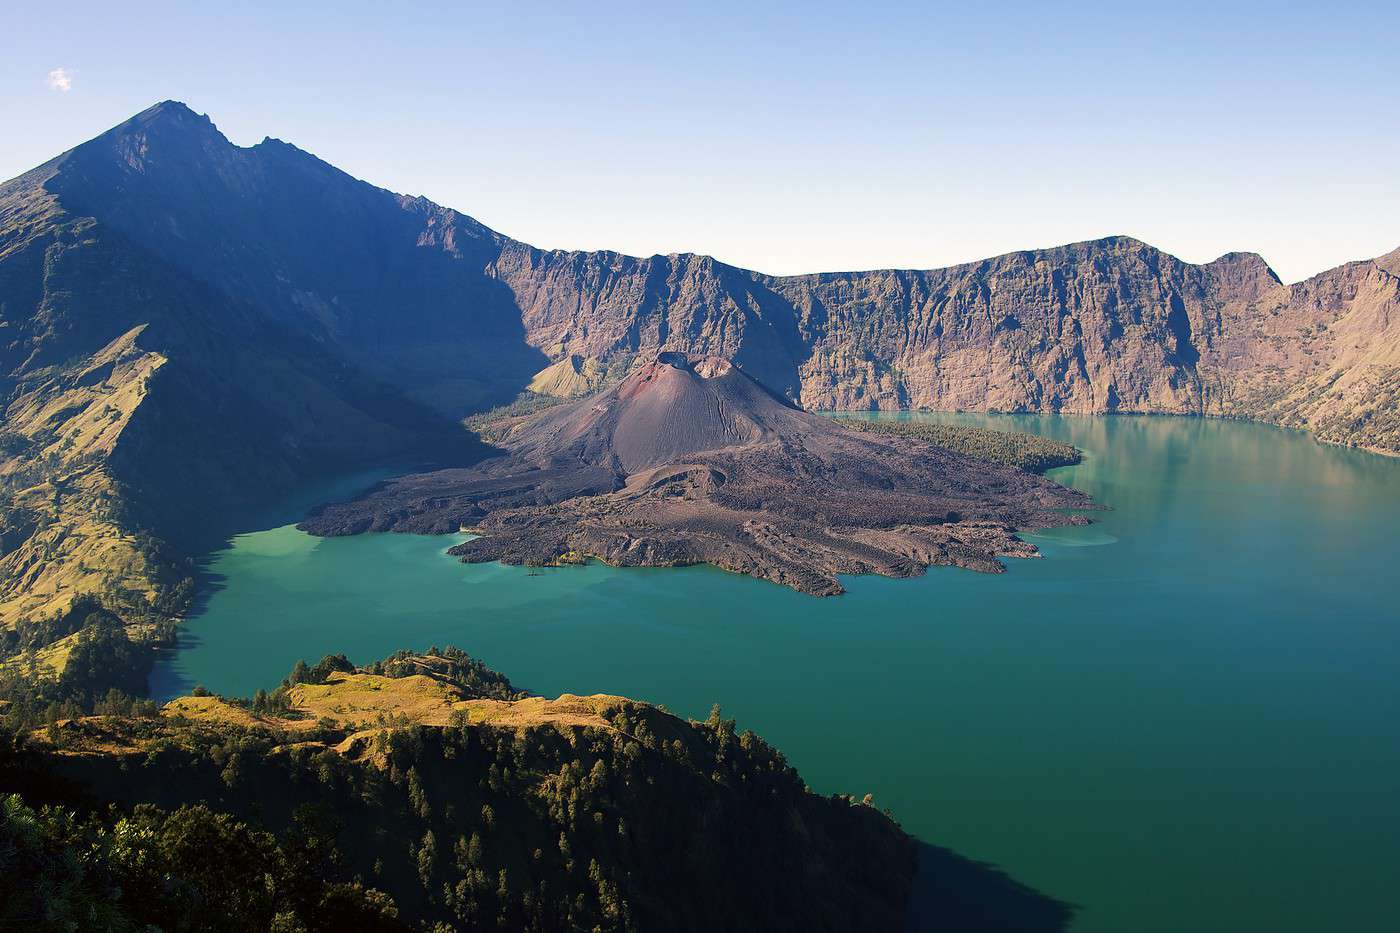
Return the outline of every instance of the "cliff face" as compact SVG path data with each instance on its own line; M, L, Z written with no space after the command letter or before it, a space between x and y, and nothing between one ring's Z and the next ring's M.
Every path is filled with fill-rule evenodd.
M1271 288L1255 299L1227 305L1219 339L1200 369L1215 380L1215 389L1209 397L1205 413L1244 416L1310 430L1324 440L1393 453L1400 452L1400 274L1400 250L1374 260L1351 263L1292 286Z
M606 362L664 348L731 356L769 385L811 409L909 408L1071 412L1171 412L1255 417L1315 430L1329 440L1400 451L1394 424L1397 290L1397 255L1343 266L1293 286L1284 286L1258 255L1233 253L1206 265L1190 265L1134 239L1114 238L1014 254L942 270L845 273L779 278L745 272L704 257L676 256L640 260L609 254L544 253L510 243L495 269L518 299L530 342L548 355Z

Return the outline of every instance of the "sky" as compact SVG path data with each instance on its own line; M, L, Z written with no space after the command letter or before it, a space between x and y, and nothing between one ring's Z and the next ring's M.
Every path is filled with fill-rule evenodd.
M612 249L639 255L694 251L775 274L891 267L926 268L1113 234L1130 234L1196 263L1236 250L1259 252L1287 282L1400 247L1400 3L919 3L468 3L99 3L69 0L61 4L5 4L0 18L0 179L15 176L163 99L183 100L241 146L279 137L375 184L454 207L507 234L545 248Z

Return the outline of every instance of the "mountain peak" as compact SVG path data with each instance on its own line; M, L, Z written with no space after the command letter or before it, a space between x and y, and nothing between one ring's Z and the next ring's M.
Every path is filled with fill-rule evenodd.
M193 110L183 102L172 99L168 99L157 103L146 109L142 114L178 114L195 115Z
M1396 249L1373 260L1376 265L1392 275L1400 276L1400 246Z
M1258 253L1246 251L1233 251L1222 255L1206 265L1218 267L1233 267L1255 269L1266 272L1273 276L1273 272L1264 258Z
M1136 250L1145 248L1156 250L1157 248L1138 238L1127 234L1112 234L1091 242L1100 245L1115 248Z
M184 103L176 100L166 100L156 104L137 114L116 129L136 124L148 128L158 125L167 126L179 126L191 128L204 128L217 131L215 126L207 114L198 114Z
M76 147L69 154L91 164L92 160L109 161L113 152L118 155L118 163L128 169L146 165L152 160L173 152L184 153L187 160L204 158L211 151L232 145L219 131L208 115L198 114L182 102L167 100L153 105L91 140Z
M1252 300L1282 283L1277 274L1258 253L1237 251L1222 255L1205 266L1220 285L1223 297Z
M173 178L226 160L234 149L207 115L197 114L182 102L167 99L154 105L64 154L61 173L48 184L49 189L88 213L121 202L131 208L132 216L151 210L153 201L138 209L135 205L143 198L152 198L158 189L167 198L179 187ZM186 191L175 200L188 204L194 193ZM131 187L136 178L142 179L136 189Z

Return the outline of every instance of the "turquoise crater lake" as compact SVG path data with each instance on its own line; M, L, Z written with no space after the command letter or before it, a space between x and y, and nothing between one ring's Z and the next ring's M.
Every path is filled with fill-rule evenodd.
M342 651L362 664L400 648L455 643L540 694L611 692L653 701L698 718L714 702L783 749L816 790L874 794L911 831L1079 908L1072 928L1080 933L1390 931L1400 911L1400 460L1319 445L1305 435L1255 424L1177 418L911 415L1041 433L1083 447L1086 462L1051 474L1110 507L1093 526L1034 536L1046 559L1011 562L1005 576L938 568L916 579L846 578L847 596L823 600L709 568L616 570L601 565L543 570L460 564L443 553L457 539L388 535L316 540L288 526L321 491L252 526L209 559L211 590L184 632L182 646L152 675L155 694L168 696L198 684L243 696L278 683L296 660Z

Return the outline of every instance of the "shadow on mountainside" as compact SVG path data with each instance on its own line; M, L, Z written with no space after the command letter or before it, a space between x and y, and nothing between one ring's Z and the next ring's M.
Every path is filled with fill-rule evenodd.
M1035 890L1013 879L995 866L966 858L944 848L921 842L918 846L918 867L906 917L906 933L1064 933L1073 917L1074 907Z

